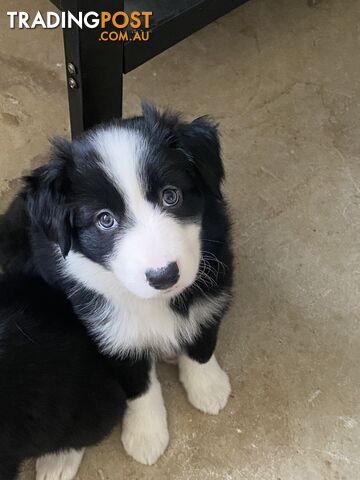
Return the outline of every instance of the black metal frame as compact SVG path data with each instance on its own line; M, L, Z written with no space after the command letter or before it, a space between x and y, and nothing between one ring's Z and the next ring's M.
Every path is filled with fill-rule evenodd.
M152 28L151 39L147 42L108 42L104 45L99 41L100 29L78 28L74 26L70 29L64 29L64 40L69 98L70 117L72 136L77 136L87 129L98 123L122 115L123 74L127 73L198 30L242 4L248 0L204 0L172 18L159 23ZM103 0L51 0L53 4L63 11L70 11L75 14L88 11L101 11L105 8ZM106 1L106 10L112 12L124 10L124 0Z
M189 36L247 1L248 0L204 0L200 3L195 5L191 8L168 20L158 24L152 30L150 42L129 42L124 45L124 73L127 73Z
M116 44L109 43L105 47L99 40L100 29L80 28L74 26L69 29L64 29L64 42L67 73L70 117L72 136L75 137L96 124L122 115L123 69L123 46L120 42ZM104 3L100 0L62 0L62 9L70 11L75 14L80 11L102 11ZM109 2L107 3L116 3L116 10L123 8L123 1ZM106 11L111 11L108 5Z

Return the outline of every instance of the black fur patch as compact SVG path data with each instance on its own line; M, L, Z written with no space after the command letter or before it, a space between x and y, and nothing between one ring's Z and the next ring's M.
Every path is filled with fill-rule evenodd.
M47 283L38 278L23 276L14 278L0 278L0 392L0 480L13 480L22 461L31 456L39 456L59 450L73 448L77 449L97 443L106 436L120 419L125 408L125 395L115 372L107 366L107 360L100 355L73 311L71 305L62 292L49 287Z

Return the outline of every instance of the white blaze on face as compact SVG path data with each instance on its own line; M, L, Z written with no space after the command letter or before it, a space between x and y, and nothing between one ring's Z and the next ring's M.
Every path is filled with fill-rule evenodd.
M144 298L150 298L165 293L155 289L148 284L145 274L147 270L158 269L162 268L173 262L177 262L179 270L179 280L172 290L171 295L178 293L193 283L197 274L200 258L200 225L193 223L188 224L178 221L145 198L144 188L141 181L141 162L146 156L147 145L145 140L140 134L133 131L113 127L113 128L98 132L93 138L94 144L103 161L104 169L124 198L126 213L131 222L120 234L109 260L110 267L123 285L134 294Z

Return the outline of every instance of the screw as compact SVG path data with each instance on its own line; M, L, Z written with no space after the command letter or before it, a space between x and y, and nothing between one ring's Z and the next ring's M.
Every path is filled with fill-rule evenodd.
M72 89L76 89L78 88L78 84L74 78L73 77L69 77L68 82L69 87Z
M77 71L76 67L75 67L74 63L70 62L67 65L67 69L69 74L72 75L76 75Z

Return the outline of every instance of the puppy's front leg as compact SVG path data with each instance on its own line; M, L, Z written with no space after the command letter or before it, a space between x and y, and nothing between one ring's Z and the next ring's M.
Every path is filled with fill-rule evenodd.
M126 452L136 460L141 463L149 465L154 464L165 450L169 441L169 436L167 424L167 417L160 384L156 376L155 365L151 365L148 375L147 387L145 391L135 398L128 400L128 406L123 419L122 440Z
M218 325L211 326L202 328L201 334L194 343L188 346L185 353L179 357L179 372L180 380L184 386L189 400L192 405L203 412L211 414L217 414L226 406L231 390L230 382L227 374L222 370L217 361L213 352L215 348L217 335Z

